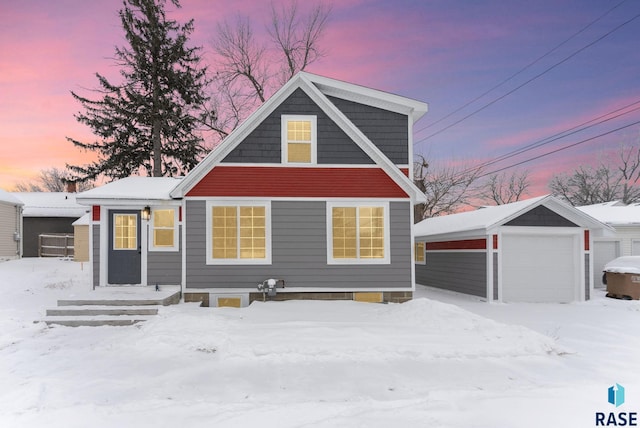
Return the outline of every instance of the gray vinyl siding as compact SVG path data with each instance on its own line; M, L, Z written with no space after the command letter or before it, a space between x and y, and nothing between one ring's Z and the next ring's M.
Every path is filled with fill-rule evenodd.
M317 164L373 164L372 160L321 110L302 89L297 89L261 123L225 158L222 162L247 163L281 163L281 115L315 115L317 119Z
M348 290L355 290L363 288L379 288L390 289L411 287L411 241L410 202L390 202L390 237L391 263L386 265L327 265L326 204L322 201L275 201L271 202L272 248L272 265L206 265L206 203L202 201L187 201L186 216L186 239L188 243L186 258L186 285L187 289L210 288L254 288L259 283L269 278L284 279L287 287L338 288Z
M179 251L162 252L156 251L148 251L147 256L147 283L150 285L177 285L181 284L182 276L182 241L181 237L182 227L179 227L178 240L180 246Z
M486 252L459 252L426 252L426 265L416 264L416 282L419 284L448 290L482 297L486 297Z
M358 103L337 98L329 97L332 102L340 110L395 164L407 165L409 162L408 139L408 116L374 107Z
M93 283L95 287L100 285L100 256L100 227L101 226L97 225L92 226L93 230L93 242L92 246L93 260L92 264L93 266Z
M578 227L577 225L544 206L540 205L505 224L505 226L527 226L550 227Z

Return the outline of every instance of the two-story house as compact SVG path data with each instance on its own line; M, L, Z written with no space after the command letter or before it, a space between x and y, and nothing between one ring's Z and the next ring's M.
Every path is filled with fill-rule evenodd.
M248 118L183 179L130 177L80 194L77 201L92 206L91 237L93 276L95 286L134 284L149 285L180 284L185 301L202 301L209 306L243 306L264 296L256 286L263 283L279 299L346 299L399 302L411 299L415 283L413 260L413 205L424 201L424 196L412 181L412 127L427 110L426 103L301 71Z

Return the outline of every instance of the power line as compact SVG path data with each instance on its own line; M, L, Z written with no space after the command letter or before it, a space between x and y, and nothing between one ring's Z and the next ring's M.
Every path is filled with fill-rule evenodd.
M627 105L594 118L555 134L506 153L495 158L481 163L473 168L469 168L460 172L461 175L502 161L543 146L549 144L558 140L612 120L633 112L640 110L640 107L629 110L611 117L609 116L627 109L632 106L640 104L640 100Z
M431 134L413 143L414 145L427 140L441 133L462 122L472 116L487 108L523 87L539 78L577 55L588 48L599 42L614 32L638 18L640 14L638 14L606 33L597 39L579 49L560 61L556 63L530 79L499 97L472 112L460 119L434 133Z
M477 178L480 178L503 171L507 169L527 163L573 147L589 142L602 137L619 131L630 127L635 125L640 124L640 120L617 128L595 136L585 139L575 143L570 144L548 152L541 154L508 166L479 175Z
M600 20L627 1L628 0L622 0L622 1L588 24L565 40L550 50L504 80L463 105L455 110L434 122L427 125L417 130L416 133L423 131L432 127L446 119L487 95L496 89L502 86L557 50L564 45L585 31Z

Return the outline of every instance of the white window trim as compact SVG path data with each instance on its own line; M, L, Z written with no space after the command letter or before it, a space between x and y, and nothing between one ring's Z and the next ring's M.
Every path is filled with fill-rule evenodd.
M174 252L179 251L179 243L178 239L179 221L178 215L179 209L178 207L151 207L151 218L148 223L149 223L148 245L149 251L158 252ZM155 209L160 210L170 210L170 209L174 211L174 224L173 231L174 237L173 241L174 245L170 247L168 246L155 246L154 243L154 217L153 213Z
M317 117L314 115L281 115L281 160L282 164L293 165L313 165L317 164ZM292 162L288 162L288 148L287 123L292 120L305 121L311 121L311 163Z
M212 201L210 200L206 202L206 265L272 265L271 209L271 205L270 201L258 201L224 200L220 200ZM265 206L265 259L214 259L212 256L213 245L212 236L212 220L211 209L216 206L233 206L237 207L246 206Z
M332 265L358 265L381 264L391 264L390 245L390 218L389 203L386 201L362 201L354 202L350 201L340 202L331 202L327 201L326 206L327 230L326 234L327 238L327 264ZM357 208L364 207L382 207L384 214L384 258L376 259L360 258L359 237L359 226L360 218L358 209L358 215L357 219L358 223L356 240L358 257L349 259L337 259L333 257L333 220L332 211L334 207L353 207Z
M416 255L418 254L414 254L414 263L420 265L426 265L426 242L420 241L414 242L414 252L417 251L417 247L416 249L417 244L423 244L423 261L420 261L416 260Z

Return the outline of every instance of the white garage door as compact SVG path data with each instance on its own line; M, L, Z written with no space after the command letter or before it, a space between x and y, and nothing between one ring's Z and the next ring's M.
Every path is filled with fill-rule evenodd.
M503 234L502 255L502 300L508 302L570 302L576 300L579 281L579 235L553 235L536 233L538 234Z

